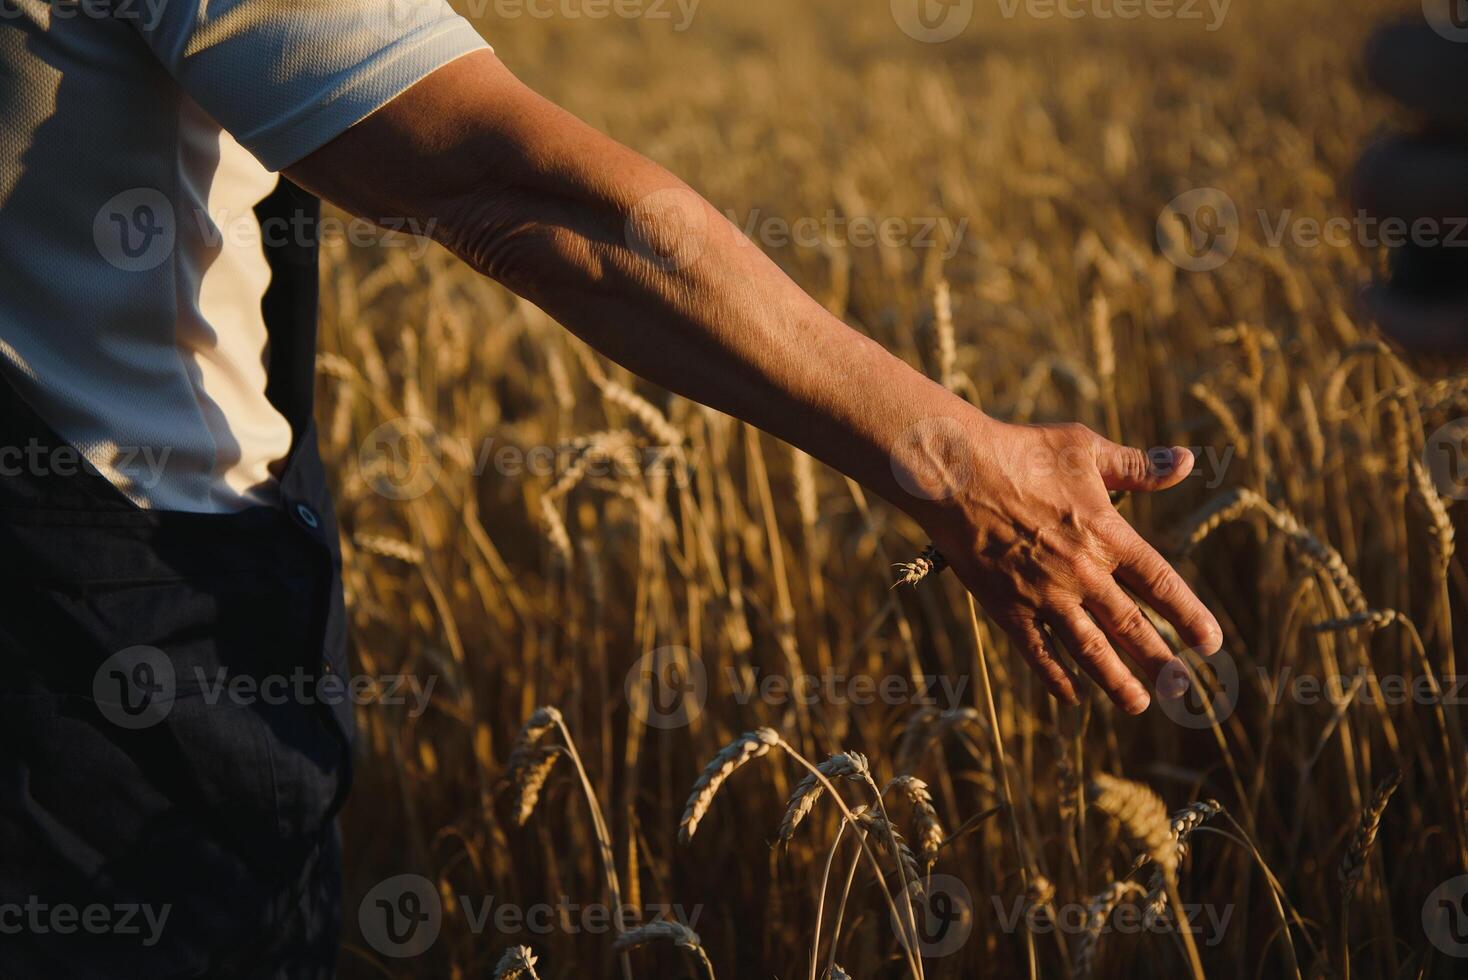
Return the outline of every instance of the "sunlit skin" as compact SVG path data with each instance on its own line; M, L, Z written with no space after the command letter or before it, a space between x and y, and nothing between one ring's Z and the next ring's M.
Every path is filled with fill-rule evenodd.
M599 133L526 88L488 51L452 63L287 172L290 178L353 213L431 221L436 239L476 268L535 303L596 349L648 380L758 426L863 483L916 520L1055 697L1078 703L1078 679L1048 641L1057 640L1118 706L1133 714L1146 710L1151 696L1121 655L1167 696L1181 695L1185 671L1127 589L1172 623L1183 643L1205 655L1220 648L1219 624L1174 570L1115 510L1107 491L1155 492L1177 485L1192 470L1193 458L1185 448L1153 453L1117 445L1078 425L1016 426L993 420L824 310L709 204L663 168Z

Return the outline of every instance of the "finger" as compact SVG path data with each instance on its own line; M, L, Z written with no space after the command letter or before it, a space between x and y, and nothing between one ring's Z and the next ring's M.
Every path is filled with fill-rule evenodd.
M1401 289L1384 286L1370 286L1362 294L1363 305L1384 331L1407 351L1417 354L1458 355L1468 353L1468 295L1455 298L1433 299L1410 294Z
M1468 170L1468 144L1461 139L1433 136L1401 135L1384 138L1366 150L1358 163L1352 183L1355 203L1379 223L1370 228L1362 228L1360 234L1386 245L1402 245L1410 241L1428 245L1468 245L1459 223L1468 215L1468 184L1462 177Z
M1084 607L1113 642L1118 645L1151 680L1159 696L1171 699L1179 698L1187 689L1186 671L1135 601L1113 582L1108 580L1085 598Z
M1098 469L1109 491L1157 491L1176 485L1192 471L1194 460L1191 452L1184 447L1163 448L1147 451L1119 445L1098 435L1095 450Z
M1405 106L1427 114L1433 120L1459 125L1468 124L1468 102L1462 95L1468 72L1468 44L1457 43L1439 33L1424 19L1415 18L1381 28L1366 42L1365 65L1368 77L1381 90Z
M1080 704L1077 681L1066 666L1050 653L1043 633L1035 622L1026 620L1003 626L1011 642L1042 681L1051 695L1066 704L1075 706Z
M1128 527L1125 532L1131 539L1122 545L1121 553L1125 556L1115 572L1115 577L1128 587L1173 625L1182 641L1190 648L1204 655L1214 654L1222 646L1222 631L1216 619L1171 566L1159 554Z
M1064 612L1058 611L1048 618L1051 629L1085 671L1090 674L1120 708L1130 714L1139 714L1147 709L1151 700L1146 690L1120 659L1105 637L1084 611L1078 607Z

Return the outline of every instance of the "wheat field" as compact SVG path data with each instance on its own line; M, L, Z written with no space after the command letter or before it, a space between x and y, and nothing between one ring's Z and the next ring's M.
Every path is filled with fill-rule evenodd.
M1079 710L1053 704L941 564L912 563L928 543L920 528L836 473L745 425L648 386L592 353L543 314L434 249L331 247L326 259L318 418L341 512L356 671L433 687L426 702L363 704L355 797L346 812L346 977L1346 977L1462 976L1467 761L1453 661L1468 585L1453 543L1458 509L1430 473L1429 438L1468 404L1452 365L1404 361L1377 340L1356 295L1383 267L1375 250L1272 231L1351 212L1346 174L1363 143L1392 122L1392 107L1365 86L1357 56L1371 25L1416 3L1235 0L1218 30L1184 18L1044 18L1006 4L979 4L967 30L943 44L914 41L879 0L705 0L681 31L678 18L498 16L492 3L476 21L510 67L540 91L689 180L831 310L997 417L1016 422L1076 420L1128 444L1197 447L1200 471L1174 491L1117 504L1180 568L1225 627L1225 651L1178 707L1127 718L1094 691ZM380 883L410 873L431 881L441 906L430 945L395 956L365 934L357 910ZM1168 203L1197 188L1220 189L1237 208L1237 248L1218 267L1195 271L1159 219ZM620 929L596 908L632 908Z

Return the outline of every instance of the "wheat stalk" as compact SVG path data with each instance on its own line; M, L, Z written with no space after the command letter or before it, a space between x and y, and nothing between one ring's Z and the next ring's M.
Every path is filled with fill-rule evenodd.
M688 954L698 963L709 980L714 980L714 971L697 933L681 923L671 920L658 920L622 933L613 944L613 952L624 953L652 943L667 942Z
M1390 800L1402 781L1402 772L1394 770L1379 783L1371 800L1361 814L1357 829L1338 869L1343 904L1348 906L1374 849L1382 817Z
M1094 806L1115 818L1127 834L1142 848L1161 871L1167 896L1172 908L1194 980L1204 980L1205 975L1197 948L1187 921L1182 900L1177 887L1176 872L1179 853L1177 840L1172 836L1172 823L1161 800L1153 790L1141 784L1099 773L1091 784L1091 794Z
M1098 943L1107 922L1117 906L1129 895L1144 895L1145 891L1140 884L1129 880L1114 881L1100 892L1087 899L1087 916L1085 929L1077 946L1074 962L1074 973L1078 980L1087 980L1093 974Z
M1171 822L1164 804L1154 791L1141 784L1104 774L1097 775L1091 783L1089 795L1092 805L1109 814L1120 824L1129 837L1144 850L1146 857L1170 874L1175 870L1177 863L1177 844L1171 830Z
M777 840L782 843L788 843L792 838L797 827L809 814L824 792L824 785L815 773L810 773L798 784L788 798L785 812L777 833ZM864 780L869 771L867 758L860 753L848 752L834 755L816 767L830 782L840 778Z
M876 838L881 850L900 864L899 871L916 893L921 894L923 887L916 857L902 835L879 813L866 806L853 808L852 814L861 830Z
M1430 540L1434 558L1445 573L1454 552L1454 526L1430 475L1418 459L1414 456L1409 463L1411 482L1415 497L1421 504L1429 519L1432 532Z
M941 279L935 284L933 292L934 322L937 343L938 381L950 391L954 389L957 355L952 306L951 289L946 279Z
M910 775L901 775L892 780L887 789L896 789L907 802L913 812L919 851L923 859L925 873L931 872L945 838L940 820L934 806L927 784L922 780Z
M908 562L896 565L900 573L893 587L904 586L914 586L930 576L939 574L948 568L948 562L933 544L929 544L919 556Z
M352 543L359 551L396 560L409 565L419 565L425 560L422 549L408 542L379 535L357 533L352 536Z
M1342 617L1324 621L1311 625L1310 629L1315 632L1327 633L1347 631L1353 629L1365 627L1373 630L1387 627L1403 618L1401 614L1391 609L1369 609L1363 612L1355 613Z
M556 763L566 752L561 746L548 746L536 750L529 761L515 771L515 786L517 793L515 808L515 818L517 825L524 826L537 806L543 787Z
M1239 487L1227 492L1208 504L1188 521L1183 536L1182 554L1187 554L1219 527L1250 512L1260 513L1271 524L1290 538L1306 562L1326 576L1334 585L1351 613L1366 613L1370 608L1359 585L1337 550L1316 538L1291 512L1272 504L1250 489Z
M734 772L749 762L765 755L781 741L779 735L771 728L761 728L742 735L720 750L698 777L679 824L679 838L685 843L691 841L702 819L722 785Z

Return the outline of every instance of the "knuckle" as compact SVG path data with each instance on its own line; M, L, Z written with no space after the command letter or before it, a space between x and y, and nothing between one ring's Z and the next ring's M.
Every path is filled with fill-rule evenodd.
M1086 661L1093 664L1100 664L1106 662L1112 655L1111 647L1106 641L1098 636L1082 637L1079 646L1079 656Z
M1067 422L1057 425L1055 430L1069 441L1079 444L1089 444L1094 442L1098 436L1090 428L1079 422Z
M1132 605L1129 609L1122 611L1117 618L1117 629L1124 635L1134 640L1148 640L1151 629L1150 622L1137 605Z
M1188 591L1171 569L1164 566L1156 570L1149 578L1153 594L1159 602L1170 605L1176 604L1185 600L1189 597Z

